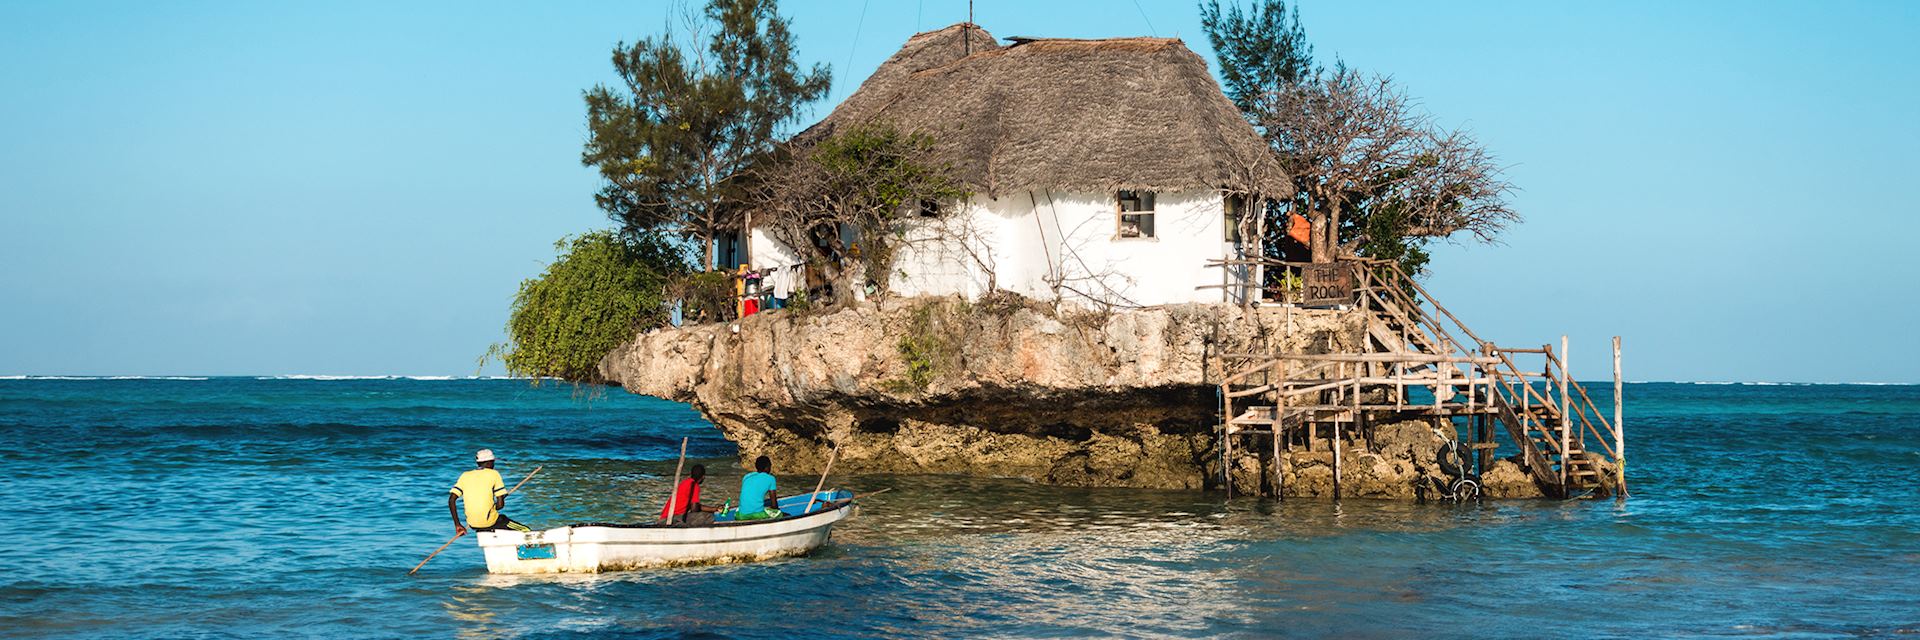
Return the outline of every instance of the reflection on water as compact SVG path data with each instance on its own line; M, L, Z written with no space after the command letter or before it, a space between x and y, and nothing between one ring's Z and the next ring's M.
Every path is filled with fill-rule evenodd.
M513 382L216 381L78 383L0 380L0 497L20 535L8 573L0 574L0 635L191 636L223 635L540 637L586 634L650 637L708 633L732 637L1219 636L1466 637L1745 635L1886 635L1920 628L1920 506L1905 481L1920 458L1920 388L1764 388L1637 385L1629 388L1638 441L1633 501L1420 505L1393 502L1229 501L1203 493L1046 487L1012 480L952 477L836 476L828 484L866 493L859 515L836 527L832 543L807 558L597 575L489 576L471 537L458 542L411 579L404 572L452 534L443 496L476 447L495 448L509 484L540 463L546 468L509 501L506 513L536 526L647 519L661 508L681 436L710 471L708 496L730 499L740 477L728 445L684 406L619 395L584 401L563 388L531 391ZM782 476L785 493L812 487L815 478Z

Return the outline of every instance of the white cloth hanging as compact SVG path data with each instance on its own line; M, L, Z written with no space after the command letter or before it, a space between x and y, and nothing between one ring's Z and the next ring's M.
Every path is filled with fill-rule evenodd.
M787 299L791 297L793 285L793 277L790 268L782 267L774 270L770 277L772 281L774 298Z

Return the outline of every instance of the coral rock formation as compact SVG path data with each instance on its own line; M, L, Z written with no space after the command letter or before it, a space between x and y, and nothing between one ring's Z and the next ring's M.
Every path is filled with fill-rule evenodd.
M897 298L816 314L788 310L760 313L735 322L650 331L606 356L601 374L629 391L693 404L739 447L742 459L769 454L785 472L814 471L825 463L829 445L840 448L836 468L850 472L947 473L1021 477L1048 484L1199 489L1218 483L1219 448L1215 447L1221 354L1285 351L1313 353L1354 349L1363 325L1355 312L1192 304L1107 312L1052 307L1004 294L973 303L956 298ZM1354 497L1413 498L1418 484L1436 473L1433 455L1444 441L1429 425L1415 422L1379 426L1344 456L1343 492ZM1330 495L1332 471L1325 435L1314 452L1295 449L1282 482L1287 495ZM1261 457L1251 451L1236 458L1236 482L1262 483Z

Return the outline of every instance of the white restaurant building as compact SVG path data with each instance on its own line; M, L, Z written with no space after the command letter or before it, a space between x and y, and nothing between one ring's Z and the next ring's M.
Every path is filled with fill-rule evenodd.
M1285 198L1292 190L1265 143L1218 87L1204 61L1176 39L1136 38L1085 40L1015 38L1004 47L976 25L962 24L914 36L823 121L799 135L804 140L860 123L881 123L933 137L936 157L952 166L973 196L956 211L939 211L908 221L888 286L898 295L963 295L973 299L998 288L1042 300L1064 299L1128 306L1233 301L1247 272L1208 264L1257 252L1241 238L1254 234L1243 204L1263 196ZM747 258L753 270L790 268L801 261L799 254L759 228L751 230L747 256L737 256L738 239L722 243L723 258Z

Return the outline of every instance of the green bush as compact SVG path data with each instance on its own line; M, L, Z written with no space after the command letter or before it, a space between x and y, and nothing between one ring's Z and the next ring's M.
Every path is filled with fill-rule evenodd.
M883 382L882 388L895 393L916 393L925 391L931 383L939 377L951 375L962 368L963 356L957 333L963 331L962 323L974 312L972 306L966 302L931 301L912 308L910 321L896 346L904 365L904 376Z
M555 242L559 257L540 275L522 282L514 299L507 328L508 342L490 348L489 356L498 357L511 375L558 378L578 382L601 383L597 364L607 353L635 336L638 331L665 324L669 315L664 305L669 284L686 271L686 260L679 248L660 237L627 238L610 231L597 231Z

